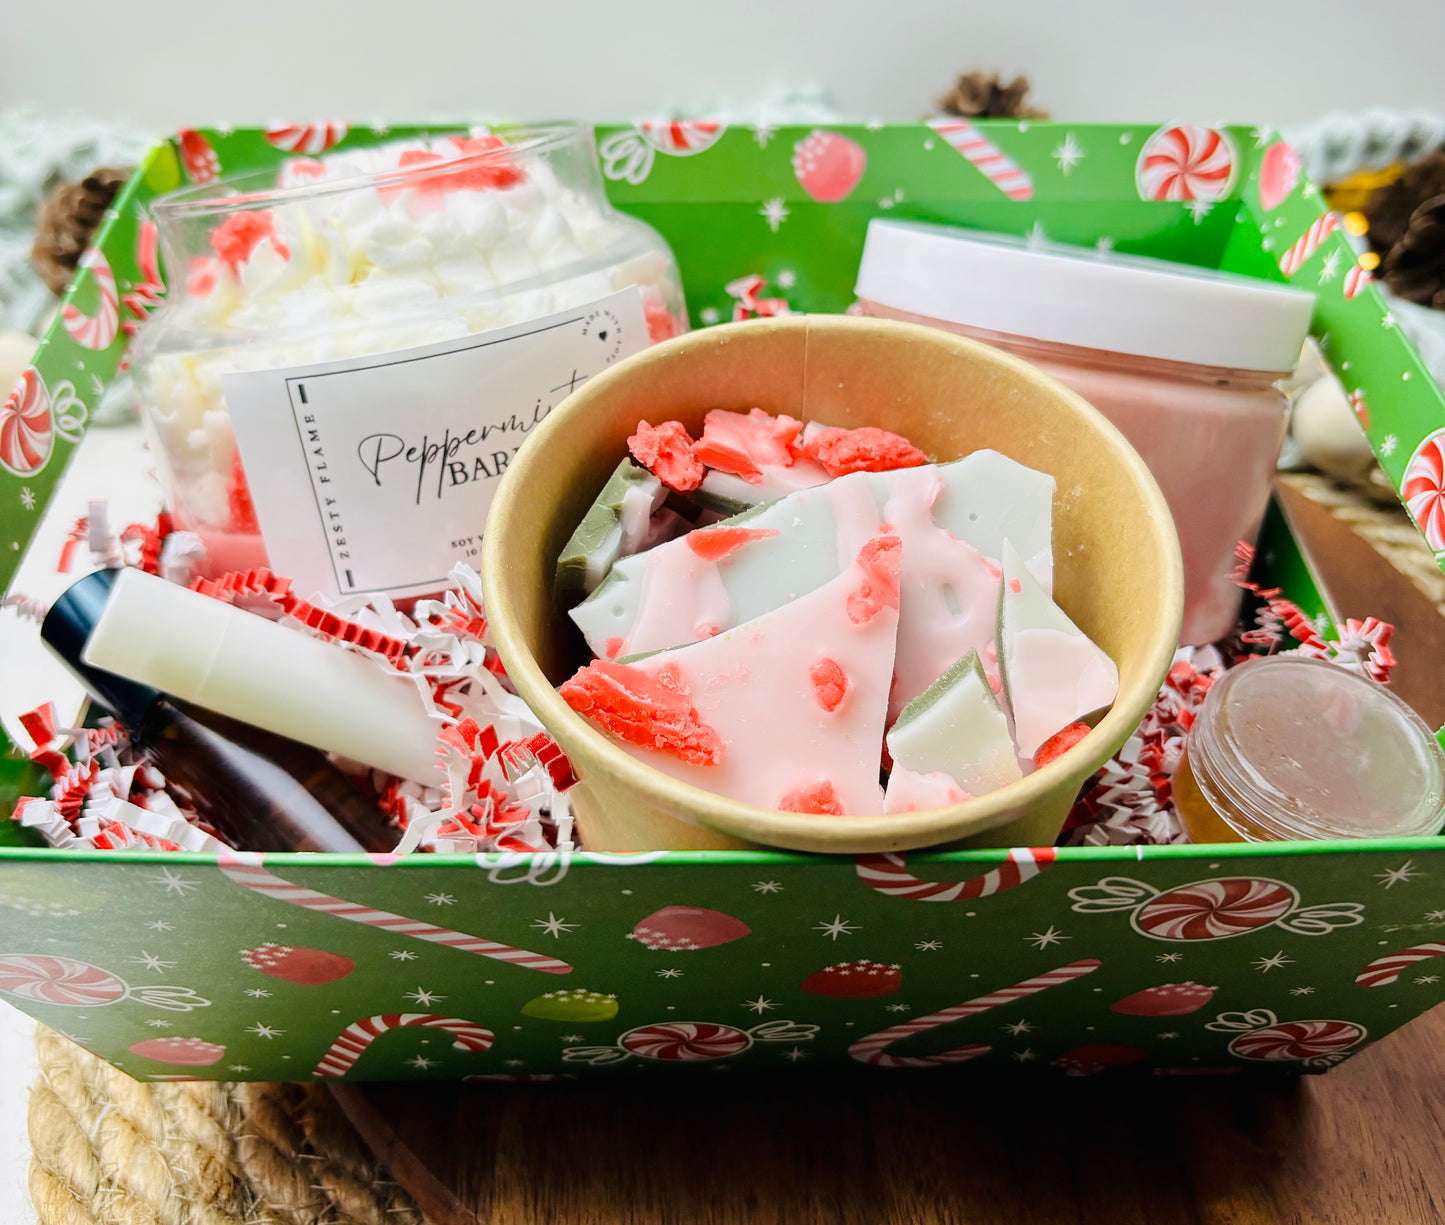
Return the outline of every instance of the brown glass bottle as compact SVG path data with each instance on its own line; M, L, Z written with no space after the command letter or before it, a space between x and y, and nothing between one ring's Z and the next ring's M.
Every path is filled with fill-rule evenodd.
M392 850L399 836L386 815L317 749L268 731L196 707L83 662L85 643L104 607L117 572L101 570L77 582L56 601L41 626L41 639L79 678L93 697L110 709L129 732L132 746L156 766L168 781L185 790L199 817L236 848L249 851L384 852Z

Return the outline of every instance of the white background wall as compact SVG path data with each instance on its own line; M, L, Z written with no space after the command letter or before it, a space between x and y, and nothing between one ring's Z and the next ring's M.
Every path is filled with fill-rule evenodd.
M962 69L987 67L1028 72L1038 100L1060 117L1079 120L1179 118L1285 124L1371 104L1445 111L1445 0L892 0L734 0L729 4L611 0L249 0L239 5L205 0L7 0L0 4L0 105L30 102L47 109L71 108L165 129L217 120L241 122L332 116L352 120L435 116L633 118L659 113L671 105L748 104L785 85L824 86L842 109L861 118L916 118Z

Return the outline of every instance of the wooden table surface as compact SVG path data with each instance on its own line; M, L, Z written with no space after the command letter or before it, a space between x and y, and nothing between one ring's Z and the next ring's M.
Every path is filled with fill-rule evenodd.
M653 1085L335 1086L334 1091L367 1140L438 1225L581 1225L1354 1225L1422 1225L1445 1219L1445 1008L1417 1020L1324 1076L1160 1078L1120 1071L1074 1081L1047 1070L1003 1076L937 1070L760 1080L704 1071L688 1080L659 1076Z

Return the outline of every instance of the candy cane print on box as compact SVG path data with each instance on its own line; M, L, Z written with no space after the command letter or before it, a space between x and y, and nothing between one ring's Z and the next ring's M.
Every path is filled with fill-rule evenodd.
M1233 877L1192 882L1163 891L1126 877L1106 877L1096 885L1075 887L1068 892L1075 913L1090 914L1127 911L1136 932L1160 941L1205 941L1227 939L1274 926L1299 935L1320 935L1363 922L1363 903L1339 902L1300 908L1300 894L1288 883L1265 878Z
M104 350L112 344L119 330L119 301L115 278L109 262L101 251L91 247L81 258L76 281L77 287L83 280L83 273L88 270L97 294L97 304L93 314L86 314L75 305L73 299L66 302L61 311L63 325L68 335L82 347L94 350Z
M954 149L971 163L996 187L1011 200L1022 202L1031 199L1033 192L1033 182L1029 175L982 133L980 129L967 119L933 119L927 124Z
M1382 956L1370 962L1354 979L1357 986L1367 988L1387 986L1395 983L1404 972L1423 961L1445 954L1445 944L1433 942L1415 946Z
M895 853L859 856L855 862L858 878L885 896L906 898L917 901L944 902L973 900L1009 890L1034 878L1055 861L1056 853L1053 847L1037 848L1015 848L1009 851L1007 862L979 876L957 882L929 882L914 875L907 869L905 857Z
M398 1029L419 1027L441 1030L452 1035L454 1049L480 1053L489 1049L494 1041L493 1031L466 1019L430 1014L391 1014L376 1015L356 1021L340 1034L317 1065L312 1074L315 1078L341 1078L347 1075L361 1056L382 1034Z

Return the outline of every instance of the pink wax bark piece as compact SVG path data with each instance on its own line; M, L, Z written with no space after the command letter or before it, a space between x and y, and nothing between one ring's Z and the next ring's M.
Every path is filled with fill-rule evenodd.
M895 763L889 775L884 810L889 814L922 811L961 803L973 797L961 787L952 776L944 772L919 773Z
M761 482L764 468L770 466L791 467L803 454L795 442L803 427L801 422L785 414L775 416L755 407L746 414L713 409L705 416L703 434L693 449L698 459L709 467L740 477L752 483Z
M625 667L628 673L650 675L669 693L684 693L697 722L715 732L722 747L713 765L688 761L671 752L642 747L642 737L624 739L623 747L635 757L676 778L721 795L767 808L869 814L882 812L879 767L898 620L896 595L900 565L898 538L884 535L868 540L842 574L812 592L715 637L640 659ZM840 684L846 695L830 708L820 697L814 671L821 657L828 660L824 680ZM854 618L865 590L860 603L871 610L865 619ZM598 660L588 668L617 667Z

